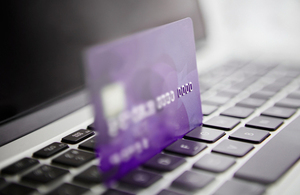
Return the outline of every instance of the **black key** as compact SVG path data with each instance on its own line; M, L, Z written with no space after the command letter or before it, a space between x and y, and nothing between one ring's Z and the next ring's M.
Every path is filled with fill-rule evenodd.
M39 164L39 161L34 159L28 158L26 157L16 162L11 165L10 165L2 170L2 174L7 174L11 175L19 173L29 168L35 166L33 165Z
M221 137L225 135L225 132L218 130L213 129L200 126L198 127L197 127L185 135L186 140L187 139L190 139L198 141L202 141L210 143L212 143L216 141L221 138Z
M32 193L36 191L36 189L19 184L13 183L12 183L8 185L1 190L0 189L0 194L3 195L27 195Z
M235 177L237 177L262 183L267 184L272 183L279 179L293 164L299 160L300 154L300 133L299 129L300 123L300 118L299 116L281 131L277 134L268 142L256 153L235 173Z
M216 111L218 107L217 106L209 105L202 104L202 112L204 116L207 116L211 114Z
M279 101L275 104L277 106L291 108L300 108L300 99L293 99L289 98L285 98Z
M251 108L239 107L236 106L234 107L229 108L221 113L221 115L233 117L240 118L246 118L254 112L254 109Z
M263 105L266 101L262 99L251 98L247 98L241 101L236 104L238 106L252 108L257 108Z
M0 190L1 188L4 184L6 184L6 180L2 177L0 177Z
M86 141L79 145L79 148L82 149L86 150L93 151L93 152L97 150L96 149L95 137L92 138Z
M215 152L229 155L239 157L241 157L245 155L251 150L254 148L251 144L236 141L228 140L224 140L214 148L213 149L212 151Z
M259 116L257 117L256 117L250 121L246 123L246 126L249 127L261 129L268 130L272 130L270 131L276 130L279 126L283 124L283 120L279 119L271 118L269 117Z
M79 130L63 138L62 137L62 142L73 144L79 143L81 141L95 134L94 133L92 130L80 129L82 130Z
M53 163L57 163L73 167L78 167L86 163L95 158L95 155L96 154L87 152L74 149L71 149L58 157L52 160Z
M124 176L121 180L122 182L138 187L146 188L150 186L157 181L162 178L162 176L158 174L142 170L133 170L128 174Z
M47 158L52 156L68 148L68 145L64 143L55 142L51 144L38 151L33 154L33 156L41 158Z
M42 165L42 166L25 175L22 179L25 180L40 183L46 183L51 182L60 177L68 173L69 173L69 171L64 169L59 168L47 165Z
M177 141L173 143L164 149L166 150L166 151L180 154L188 156L193 156L197 154L207 147L205 144L193 141L187 140L177 140Z
M172 186L182 189L182 188L187 190L192 191L200 189L204 187L214 180L214 177L211 175L204 173L194 172L190 171L186 171L181 175L177 178L177 179L173 181Z
M133 195L133 194L121 191L114 189L108 189L107 191L102 194L103 195Z
M231 179L233 180L227 181L212 195L239 195L243 194L248 195L262 195L265 191L265 187L261 185L254 183L250 183L248 182L235 179Z
M102 178L99 168L95 165L93 165L87 169L79 174L80 175L75 176L74 180L80 181L86 183L100 183L102 182Z
M263 112L262 113L261 115L265 116L269 116L273 117L286 119L291 117L296 111L296 109L280 107L272 107L268 109Z
M213 96L214 97L210 97L209 99L202 101L203 104L207 104L212 105L219 106L223 105L229 101L230 99L229 97Z
M269 99L275 95L276 93L276 92L261 90L259 91L258 91L250 95L251 98L262 99L268 100Z
M223 155L216 154L210 153L212 154L207 154L195 163L193 167L196 168L205 170L218 173L226 171L228 168L232 166L236 162L234 158L225 156Z
M173 191L167 190L163 189L165 190L163 190L156 195L184 195Z
M63 184L46 195L80 195L85 193L89 191L89 189L87 188L77 186L72 184L65 183Z
M216 116L204 123L204 126L216 128L226 130L230 130L232 129L240 123L240 120L238 119L228 117L220 116Z
M295 91L291 93L286 97L290 98L295 99L300 99L300 91Z
M87 128L87 129L94 130L95 130L95 124L94 123L90 124Z
M265 131L258 130L250 128L244 127L242 127L228 137L231 139L232 139L249 142L254 143L260 143L267 138L270 134L269 132Z
M149 168L154 169L160 171L171 171L175 169L181 165L182 164L186 162L187 161L183 158L159 153L161 154L158 154L146 162L143 166Z

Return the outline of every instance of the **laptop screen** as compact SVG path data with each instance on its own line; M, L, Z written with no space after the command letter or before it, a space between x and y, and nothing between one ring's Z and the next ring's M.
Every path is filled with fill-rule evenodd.
M28 1L13 1L8 2L6 13L8 19L4 45L5 49L4 62L1 66L0 88L1 92L0 99L0 125L8 122L15 118L42 108L64 96L84 88L84 81L82 61L82 53L84 49L92 45L99 44L146 29L164 24L187 17L191 17L194 23L195 35L195 41L205 38L202 19L197 0L159 0L143 1L129 0L125 1L121 0L85 1L75 0L61 1L57 0L47 1L32 0Z

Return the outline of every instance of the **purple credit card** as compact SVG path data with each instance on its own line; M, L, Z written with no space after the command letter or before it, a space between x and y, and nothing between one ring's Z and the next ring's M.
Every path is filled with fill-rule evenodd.
M195 53L195 46L192 21L189 17L182 20L141 32L114 42L89 48L86 52L87 77L95 113L95 126L98 132L97 143L97 152L101 159L100 165L104 178L110 181L121 178L125 174L161 151L168 145L202 123L202 114L198 76Z

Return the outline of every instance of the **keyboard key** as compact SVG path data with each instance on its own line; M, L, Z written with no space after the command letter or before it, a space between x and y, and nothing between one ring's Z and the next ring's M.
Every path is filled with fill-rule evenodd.
M294 78L288 77L282 77L280 78L279 78L273 83L280 84L283 86L285 86L292 82Z
M13 183L12 183L8 185L1 190L0 189L0 194L3 195L27 195L32 193L36 191L36 189L19 184Z
M277 83L274 83L270 84L264 87L262 90L274 92L277 92L281 90L284 86L281 85Z
M1 188L1 187L5 185L6 184L6 180L2 177L0 175L0 190Z
M239 107L236 106L234 107L229 108L221 113L221 115L233 117L240 118L246 118L254 112L254 109L251 108Z
M95 130L95 124L94 123L90 124L87 128L87 129L94 130Z
M25 180L40 183L48 183L68 173L69 173L69 171L64 169L59 168L47 165L42 165L42 166L25 175L22 179Z
M86 141L79 145L79 148L82 149L91 151L95 152L96 150L96 148L95 137L92 138Z
M65 183L63 184L46 195L80 195L85 193L89 191L89 189L87 188L77 186L72 184Z
M162 176L158 174L142 170L133 170L128 174L124 176L121 180L123 182L132 185L136 187L146 188L150 186L157 181L162 178Z
M259 79L259 77L253 76L248 78L243 81L236 84L231 87L232 89L243 90L245 89L255 82Z
M156 195L184 195L173 191L167 190L163 189L165 190L163 190Z
M300 91L298 90L299 91L295 91L291 93L286 97L290 98L295 99L300 99Z
M300 72L299 74L299 70L295 69L291 68L293 69L287 70L285 71L286 75L284 76L289 77L290 77L294 78L299 76Z
M51 157L52 156L68 148L68 145L64 143L55 142L51 144L38 151L33 154L34 157L45 158Z
M218 107L217 106L209 105L202 104L202 112L204 116L207 116L211 114L216 111Z
M6 174L11 175L19 173L28 169L29 168L34 166L35 165L39 164L39 161L34 159L28 158L26 157L16 162L11 165L10 165L2 170L2 174Z
M249 144L241 142L229 140L224 140L214 148L213 149L212 151L215 152L229 155L239 157L241 157L245 155L251 150L254 148L251 144Z
M265 191L265 187L261 185L253 183L250 183L248 182L235 179L231 179L233 180L227 181L212 195L239 195L243 194L248 195L262 195Z
M108 189L107 191L102 194L103 195L135 195L133 194L121 191L114 189Z
M272 130L270 131L276 130L279 126L283 124L283 120L279 119L271 118L269 117L259 116L257 117L256 117L250 121L246 123L246 126L249 127L261 129L268 130Z
M240 120L238 119L227 117L221 116L217 116L215 117L214 117L203 124L204 126L216 128L226 130L230 130L232 129L240 123Z
M274 117L279 118L286 119L291 117L296 111L296 109L280 107L272 107L268 109L261 113L263 114L260 115Z
M268 100L269 99L275 95L276 93L276 92L261 90L259 91L258 91L250 95L251 98L262 99Z
M227 97L231 97L231 98L239 94L240 93L239 89L238 91L234 90L226 89L228 90L223 90L218 92L217 95L220 96Z
M202 188L204 187L214 180L214 177L211 175L204 173L194 172L190 171L186 171L181 175L177 178L177 179L173 181L172 186L173 186L177 188L184 189L191 191L197 190Z
M299 129L300 123L300 117L297 117L296 119L283 129L277 134L258 151L235 173L235 177L253 181L261 183L268 184L272 183L278 180L293 164L299 160L300 154L300 133Z
M285 98L281 100L276 103L275 102L275 106L290 108L300 108L300 100L298 99Z
M247 98L241 101L236 104L238 106L252 108L257 108L263 105L266 101L267 100L252 98Z
M74 177L75 180L80 181L86 183L101 183L102 181L102 176L101 176L99 168L95 165L93 165L87 169L86 170L82 172L78 175Z
M212 105L219 106L223 105L229 101L230 99L229 97L213 96L214 97L210 97L209 99L202 101L203 104L207 104Z
M231 87L225 90L227 93L230 93L235 96L240 93L241 93L242 90L234 88L235 87ZM230 97L229 95L228 97Z
M78 167L86 163L95 158L95 155L96 154L87 152L74 149L71 149L58 157L52 160L53 163L57 163L73 167Z
M193 156L197 154L207 147L205 144L193 141L187 140L177 140L177 141L173 143L167 147L166 146L165 151L176 153L188 156Z
M82 130L79 130L63 138L62 137L62 142L73 144L74 144L78 143L87 138L95 134L94 133L92 130L80 129Z
M265 131L258 130L250 128L244 127L242 127L228 137L231 139L235 139L236 140L249 142L254 143L260 143L267 138L270 134L269 132Z
M196 168L205 170L218 173L226 171L228 168L232 166L236 162L234 158L216 154L210 153L212 154L207 154L195 163L193 167Z
M218 130L213 129L200 126L201 127L197 127L185 135L185 138L197 141L202 141L210 143L212 143L216 141L221 138L221 137L225 135L225 132Z
M158 154L149 160L145 163L142 165L145 167L153 169L160 171L171 171L175 169L187 161L183 158L159 153L161 154Z

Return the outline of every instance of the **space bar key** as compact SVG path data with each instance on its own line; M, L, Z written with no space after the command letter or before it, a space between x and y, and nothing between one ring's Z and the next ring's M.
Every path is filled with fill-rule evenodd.
M300 123L300 115L295 120L284 128L267 143L255 154L235 173L235 177L253 181L268 184L275 182L278 179L295 163L296 163L300 156L300 129L299 131Z

